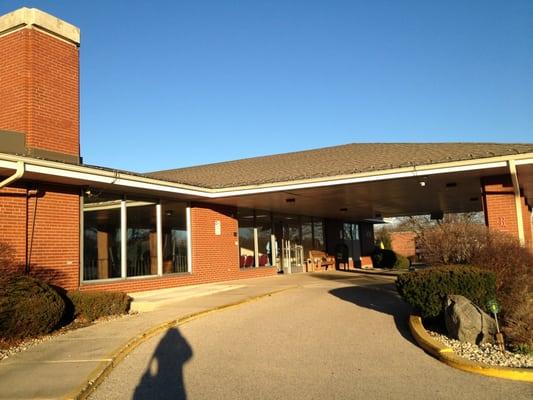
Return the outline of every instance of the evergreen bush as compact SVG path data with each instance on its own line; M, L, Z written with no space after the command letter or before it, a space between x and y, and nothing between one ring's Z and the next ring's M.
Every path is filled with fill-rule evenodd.
M0 283L0 336L5 339L19 339L36 336L48 333L57 327L63 316L65 309L64 301L54 288L38 279L25 275L17 275L3 279Z
M113 292L93 291L87 292L77 291L67 292L67 296L72 303L74 311L74 318L81 318L89 321L93 321L101 317L115 315L127 314L132 299L126 293L120 292Z
M396 283L398 291L405 301L411 305L418 314L425 318L437 317L443 313L446 295L456 294L464 296L484 310L488 300L496 298L496 278L494 273L469 266L454 265L450 266L437 267L404 274L398 277Z

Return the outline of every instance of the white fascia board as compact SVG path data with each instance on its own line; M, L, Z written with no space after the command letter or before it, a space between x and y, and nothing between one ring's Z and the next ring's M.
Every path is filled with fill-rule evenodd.
M515 160L514 163L517 166L522 165L526 165L533 164L533 158L529 159Z
M152 190L165 192L177 194L183 194L187 195L204 197L208 197L208 193L202 191L198 191L171 186L159 184L144 182L139 181L130 179L120 178L116 178L118 179L113 179L111 183L118 185L136 188Z
M395 172L380 174L318 180L311 182L276 184L249 188L217 189L200 188L192 189L181 187L177 183L159 181L163 183L146 182L133 175L128 175L117 171L110 177L110 172L88 167L77 167L83 171L77 171L72 168L61 168L60 164L52 166L41 165L45 162L31 162L35 160L21 158L25 163L27 172L82 180L88 182L101 183L141 189L213 199L255 194L341 185L415 177L421 177L431 175L507 167L506 161L502 161L436 168L429 166L410 167L401 172ZM0 160L0 168L16 169L16 161ZM516 165L523 165L533 163L533 159L515 160Z
M62 169L30 164L27 163L26 171L40 174L56 176L69 178L95 182L102 183L106 183L111 184L115 178L103 176L90 173L67 170Z
M507 165L505 161L497 162L462 166L438 168L434 169L417 169L413 167L413 170L398 173L394 173L350 178L297 184L288 184L279 186L251 189L235 190L231 190L224 192L219 192L209 197L215 198L264 193L272 191L282 191L302 189L332 186L368 182L379 181L412 177L423 177L429 175L471 171L483 169L489 169L503 167Z
M70 169L62 168L54 166L46 166L33 163L25 159L26 172L52 176L61 177L89 182L119 185L129 187L180 194L195 196L205 197L205 192L182 188L178 187L174 184L167 185L157 184L135 180L135 176L129 175L131 179L123 178L124 173L117 173L113 176L109 176L109 173L105 174L96 172L104 172L86 167L81 167L86 171L77 171ZM12 169L16 169L16 161L12 161L0 160L0 168Z

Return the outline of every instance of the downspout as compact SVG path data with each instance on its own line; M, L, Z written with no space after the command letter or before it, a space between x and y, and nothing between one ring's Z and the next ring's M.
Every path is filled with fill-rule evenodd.
M0 182L0 189L7 186L8 185L13 182L20 179L24 175L25 169L25 165L23 161L17 161L17 168L15 173L9 177L4 180Z
M516 169L516 165L514 160L508 160L508 164L513 186L516 212L518 231L518 238L521 246L525 246L524 226L522 209L521 198L519 183Z

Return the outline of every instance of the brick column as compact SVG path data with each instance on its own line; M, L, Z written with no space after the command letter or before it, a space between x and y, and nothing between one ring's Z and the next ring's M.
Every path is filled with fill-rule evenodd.
M514 191L512 181L510 175L503 175L501 176L495 176L482 179L481 183L486 224L489 228L510 234L518 239L519 235L519 222L522 226L524 231L525 246L533 248L532 228L531 219L531 209L523 195L520 200L522 211L522 221L518 221Z
M79 29L37 9L22 8L0 17L0 131L18 132L15 136L24 138L23 151L29 156L74 162L79 162L79 61L78 57ZM68 289L79 287L80 212L79 203L79 189L75 187L54 186L22 179L0 190L0 242L8 245L14 252L13 261L18 268L29 267L31 272ZM9 152L2 144L8 143L3 139L0 143L0 152Z
M37 9L22 8L0 17L0 130L19 132L25 135L25 142L28 153L46 158L55 158L58 153L74 160L80 157L79 140L79 29Z

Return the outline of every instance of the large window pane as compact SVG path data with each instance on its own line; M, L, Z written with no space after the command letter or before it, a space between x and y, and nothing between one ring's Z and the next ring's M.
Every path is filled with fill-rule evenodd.
M272 231L271 222L271 218L270 213L256 210L255 222L255 226L257 230L258 252L258 256L259 266L268 266L272 265L271 237Z
M89 192L84 195L83 219L84 217L84 229L83 280L90 280L116 278L121 276L120 243L121 234L120 233L121 222L120 217L120 197L106 194L92 194Z
M241 268L252 267L255 265L254 235L254 217L253 210L239 209L238 212L239 238L239 250L240 266Z
M313 224L313 248L317 250L323 250L325 249L324 244L325 243L324 238L324 234L323 221L321 220L317 220L315 217Z
M162 203L163 225L163 274L184 272L188 272L187 251L188 242L187 237L186 210L186 204L182 203L171 203Z
M157 275L157 244L156 221L156 208L153 202L146 205L146 202L136 201L127 201L127 276Z
M309 258L309 251L314 250L313 243L313 225L312 218L308 217L302 217L302 242L304 254L304 258Z

